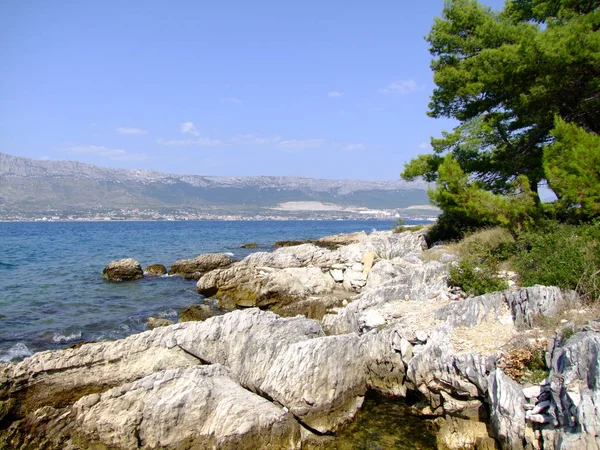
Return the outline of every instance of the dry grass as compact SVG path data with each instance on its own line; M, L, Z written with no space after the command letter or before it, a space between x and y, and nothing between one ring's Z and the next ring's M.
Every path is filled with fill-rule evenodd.
M534 382L538 382L547 376L547 369L545 365L544 356L547 345L547 341L538 341L523 347L519 347L504 353L503 357L498 366L502 368L506 375L519 382L529 381Z
M498 227L494 227L481 230L467 236L462 240L454 244L457 252L461 257L474 256L476 257L492 248L496 248L502 244L514 243L514 239L506 229Z
M451 254L463 258L468 257L477 258L482 257L484 253L487 253L490 248L495 248L502 244L514 243L514 239L507 230L499 227L494 227L477 231L467 236L462 240L433 247L425 251L422 256L425 261L438 261L443 254Z

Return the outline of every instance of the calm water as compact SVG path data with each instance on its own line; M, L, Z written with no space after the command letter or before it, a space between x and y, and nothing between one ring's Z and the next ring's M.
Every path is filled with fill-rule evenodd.
M269 251L276 240L307 239L343 232L366 231L391 229L393 222L370 221L195 221L191 222L82 222L0 223L0 362L15 361L38 351L63 347L76 342L122 338L147 329L145 323L149 316L156 315L175 320L184 307L204 300L195 291L195 282L176 277L146 278L135 282L113 283L102 281L102 268L112 260L133 256L144 266L157 263L168 266L177 259L190 258L208 252L228 252L241 259L252 251ZM261 247L256 250L239 249L241 244L255 242Z

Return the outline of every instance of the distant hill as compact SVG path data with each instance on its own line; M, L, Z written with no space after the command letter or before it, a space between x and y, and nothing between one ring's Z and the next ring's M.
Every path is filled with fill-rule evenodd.
M36 160L0 153L0 209L8 210L35 211L52 209L181 207L201 209L250 210L275 207L284 202L312 201L339 205L343 207L361 207L375 209L404 208L415 205L427 205L429 201L424 183L408 183L402 180L386 181L330 180L297 177L260 176L256 177L223 177L169 174L145 170L112 169L71 161Z

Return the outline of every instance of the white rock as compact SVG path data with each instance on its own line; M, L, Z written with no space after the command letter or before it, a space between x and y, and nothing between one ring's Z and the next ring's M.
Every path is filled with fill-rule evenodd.
M362 325L361 328L364 329L373 329L382 326L386 324L386 320L382 314L379 311L372 309L363 314L359 320Z
M343 282L344 278L344 271L340 269L331 269L330 272L331 275L335 282Z
M529 399L534 398L536 398L540 395L541 391L541 386L537 385L533 385L523 389L523 393L525 397Z

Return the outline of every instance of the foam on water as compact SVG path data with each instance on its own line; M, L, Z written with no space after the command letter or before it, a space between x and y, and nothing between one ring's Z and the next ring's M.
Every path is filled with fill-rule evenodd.
M71 342L79 340L82 336L82 332L78 332L67 335L64 335L59 333L55 333L52 337L52 341L56 343L64 343Z
M19 342L4 352L0 352L0 363L6 363L19 361L27 357L32 355L34 353L23 343Z

